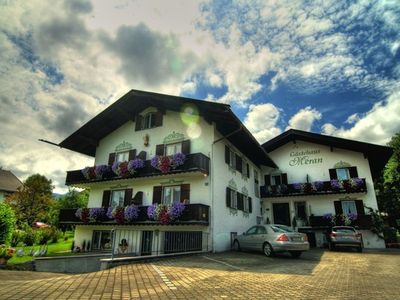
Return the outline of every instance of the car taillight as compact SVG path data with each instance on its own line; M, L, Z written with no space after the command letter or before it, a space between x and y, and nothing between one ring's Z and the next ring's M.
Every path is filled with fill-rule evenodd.
M289 239L287 235L285 234L283 234L279 236L277 240L278 241L289 241Z

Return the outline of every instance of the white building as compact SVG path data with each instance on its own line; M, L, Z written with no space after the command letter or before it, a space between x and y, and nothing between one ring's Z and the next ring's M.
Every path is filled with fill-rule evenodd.
M368 161L362 153L326 144L307 144L300 139L296 145L302 151L318 149L315 166L299 167L287 167L287 160L293 150L293 143L275 144L265 143L265 151L234 114L228 105L154 93L132 90L60 143L61 147L92 156L97 173L91 168L67 172L66 185L90 189L89 211L85 210L76 216L76 209L60 211L60 224L76 225L75 245L94 251L116 249L125 252L140 255L169 253L185 251L223 251L229 249L234 235L243 232L254 224L270 221L289 223L299 209L297 202L304 202L304 212L309 218L334 211L330 205L335 200L350 197L376 208L376 202ZM311 199L305 195L293 197L272 194L276 186L283 187L282 183L304 182L307 174L310 180L329 180L328 169L340 162L358 167L359 176L365 178L368 193L332 195L327 193L318 202L318 197ZM160 209L174 205L178 208L177 202L185 205L181 216L170 208L154 219L148 210L155 205ZM125 217L122 209L118 218L110 218L104 215L109 207L128 207L135 217L129 220L129 212ZM385 152L388 148L370 145L374 149ZM121 167L115 173L109 170L112 165ZM133 174L127 172L125 162L129 162ZM289 214L286 221L279 210ZM263 182L270 187L260 187ZM264 195L260 199L260 188ZM171 167L169 162L175 157ZM374 246L380 244L372 240ZM374 153L368 150L365 155ZM175 216L173 220L167 218Z

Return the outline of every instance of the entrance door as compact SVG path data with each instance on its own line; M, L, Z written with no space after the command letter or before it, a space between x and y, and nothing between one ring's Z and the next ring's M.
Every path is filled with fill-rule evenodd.
M142 231L142 236L141 251L141 255L151 255L152 253L152 245L153 235L153 231Z
M274 223L276 224L280 224L284 225L291 226L290 215L289 207L289 203L273 203L273 209Z

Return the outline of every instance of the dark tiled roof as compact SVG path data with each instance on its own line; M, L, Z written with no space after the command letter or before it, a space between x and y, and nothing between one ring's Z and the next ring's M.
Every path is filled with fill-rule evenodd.
M0 169L0 191L15 192L22 184L22 183L11 171L5 170Z
M268 141L261 146L269 153L278 148L288 143L298 140L329 146L335 148L340 148L363 153L366 158L368 158L373 178L379 177L383 169L393 152L392 148L385 146L378 145L352 140L319 134L293 129L287 131Z
M146 108L150 106L176 111L180 111L184 104L194 104L198 109L201 116L208 122L215 122L218 131L223 135L230 135L226 138L233 144L245 155L257 165L263 165L277 167L265 151L231 110L229 105L176 96L167 95L150 92L135 90L131 90L72 134L59 144L61 147L94 157L98 143L103 138L130 120L134 120L135 116Z

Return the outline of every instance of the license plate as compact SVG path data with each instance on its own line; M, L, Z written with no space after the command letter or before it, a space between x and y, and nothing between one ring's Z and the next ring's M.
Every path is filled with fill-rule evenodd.
M301 242L302 240L302 238L300 237L292 237L292 241L297 242Z

